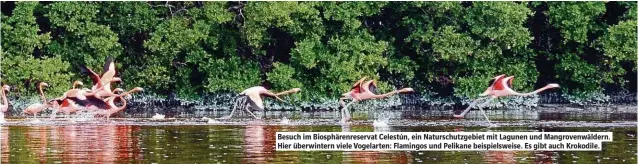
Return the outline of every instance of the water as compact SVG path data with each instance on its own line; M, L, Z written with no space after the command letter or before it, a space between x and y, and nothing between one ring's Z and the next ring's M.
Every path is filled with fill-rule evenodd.
M487 128L482 114L476 111L469 112L466 119L450 119L450 111L386 111L382 112L358 111L352 114L354 121L346 125L340 125L338 116L331 112L254 112L265 117L261 120L255 120L249 115L239 113L234 118L227 120L208 119L224 116L230 112L218 112L207 117L174 117L166 115L165 119L141 118L112 118L108 121L101 119L91 119L80 121L62 118L50 119L44 116L35 119L10 118L0 127L1 155L0 162L5 163L314 163L318 162L325 163L575 163L637 163L636 112L572 112L566 110L550 112L528 111L487 111L490 119L499 127ZM613 132L614 142L603 143L603 151L578 152L524 151L474 151L470 152L452 151L425 151L415 152L397 151L375 152L340 152L336 151L306 152L275 152L275 132L294 132L421 132L425 131L442 132L446 131L497 132L534 132L538 131L555 132L563 131L576 132Z

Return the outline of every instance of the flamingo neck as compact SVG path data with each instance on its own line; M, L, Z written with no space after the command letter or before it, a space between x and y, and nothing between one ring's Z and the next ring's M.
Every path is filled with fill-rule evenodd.
M116 110L112 112L110 113L115 113L121 111L122 111L126 108L127 104L127 101L125 99L121 98L120 99L122 102L124 104L120 107L113 108ZM114 101L115 97L113 97L110 102L113 107L115 107L115 105L113 101Z
M383 94L379 95L375 95L374 98L383 98L391 96L400 92L397 90L396 90Z
M136 92L140 92L138 90L132 89L128 91L118 95L119 97L123 97Z
M290 94L294 92L294 89L292 89L278 93L276 93L274 94L278 96Z
M43 91L42 87L44 86L40 85L39 90L40 95L44 105L45 104L48 102L46 102L46 98L43 92Z
M2 93L2 98L3 104L1 105L7 105L8 107L8 101L4 90L0 91L2 92L1 95Z
M527 93L519 93L515 91L513 91L514 93L514 95L521 96L528 96L536 94L548 89L553 88L548 85L544 87L543 87L531 92Z

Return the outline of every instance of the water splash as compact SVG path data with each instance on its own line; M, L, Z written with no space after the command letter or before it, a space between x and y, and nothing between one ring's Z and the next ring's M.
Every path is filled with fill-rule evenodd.
M217 121L214 119L206 117L204 117L201 119L208 120L207 123L212 124L219 123L221 122Z
M166 118L165 117L165 115L160 115L162 114L155 113L155 115L151 118L153 119L157 119L158 120Z
M282 124L287 124L285 125L290 124L289 120L285 117L283 117L280 122Z
M36 119L31 120L29 123L35 123L33 124L42 123L42 121L41 120L36 118Z
M0 112L0 124L5 123L6 123L6 120L4 118L4 113L2 112Z
M373 126L375 129L375 131L379 130L384 131L389 129L389 127L388 123L390 119L390 117L384 112L385 113L380 113L377 118L373 121Z

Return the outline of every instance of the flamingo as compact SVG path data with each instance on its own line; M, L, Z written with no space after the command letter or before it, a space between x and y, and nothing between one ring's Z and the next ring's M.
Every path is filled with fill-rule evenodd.
M79 106L74 102L72 100L64 99L69 92L73 92L71 90L75 90L80 88L77 87L82 86L83 86L83 83L80 81L78 80L73 82L72 89L69 91L65 92L62 97L53 99L48 102L53 103L59 104L58 105L58 113L65 113L65 118L69 118L68 117L71 113L75 113L78 110ZM82 90L87 91L86 89L82 89Z
M49 107L51 104L47 102L46 98L43 92L43 87L47 87L49 86L47 83L43 82L39 82L37 86L37 88L40 94L42 100L42 104L38 103L33 104L29 105L26 109L23 110L23 113L28 114L33 114L35 119L35 117L36 115L43 110Z
M85 65L80 65L80 71L85 74L89 75L94 85L91 89L91 91L95 92L103 88L111 92L110 83L116 81L122 82L120 81L122 80L118 77L114 77L118 74L117 73L115 69L115 64L112 56L108 56L105 60L105 62L102 75L101 76L96 73Z
M465 109L462 113L458 115L454 115L455 118L463 118L475 104L480 100L490 98L482 104L479 105L479 109L483 114L490 125L491 123L487 116L483 110L482 111L482 106L487 104L493 100L500 97L511 96L528 96L536 94L548 89L561 87L558 84L554 83L549 84L532 92L526 93L518 93L512 89L512 83L515 76L504 77L507 75L503 74L495 77L490 81L489 86L483 93L479 94L480 99L479 97L471 103L468 108Z
M273 93L267 89L261 86L255 86L245 90L240 93L240 96L245 97L247 97L248 105L245 109L246 110L256 119L260 119L258 117L253 114L250 110L250 108L252 108L256 110L264 110L263 99L262 101L262 96L266 96L275 98L280 101L284 102L279 96L283 95L292 94L293 94L302 90L299 88L294 88L283 92L277 93ZM235 108L231 111L231 115L226 116L219 119L227 119L232 117L236 108Z
M10 86L8 85L2 85L2 93L1 91L2 101L4 103L0 104L0 112L4 113L5 112L8 110L8 101L6 95L10 90Z
M121 82L121 78L115 77L111 75L114 70L105 72L107 76L103 77L101 77L96 73L92 70L84 65L80 65L80 69L82 73L89 75L93 83L93 85L90 91L89 92L101 99L105 97L114 96L116 95L112 93L110 83L113 82ZM106 65L105 65L105 69L111 67Z
M340 105L344 107L341 109L342 115L342 122L349 121L351 117L347 108L347 107L356 102L371 99L379 99L384 98L400 93L410 93L415 91L411 88L404 88L399 90L395 90L384 94L379 95L375 93L377 92L376 82L375 80L371 80L364 82L367 77L363 77L363 78L356 82L352 88L350 92L344 93L340 99ZM344 100L348 99L353 100L348 104L346 106Z
M75 99L71 98L71 100L82 103L83 104L87 104L93 108L101 109L96 112L96 115L106 116L108 120L109 119L111 115L123 110L126 108L127 102L126 100L122 98L132 93L143 91L143 88L139 87L136 87L127 92L125 92L116 96L112 96L107 98L103 100L100 100L93 97L88 97L88 99L87 100L83 100ZM123 105L124 106L118 107L115 105L114 101L117 97L118 98L122 101ZM120 92L120 89L116 90Z
M108 56L105 61L105 62L102 74L100 80L101 83L109 90L110 90L110 83L114 78L118 79L120 78L115 77L117 73L115 69L115 64L114 60L112 56Z

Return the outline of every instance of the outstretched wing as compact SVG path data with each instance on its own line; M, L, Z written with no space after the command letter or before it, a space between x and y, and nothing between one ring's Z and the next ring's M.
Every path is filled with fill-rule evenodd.
M85 65L81 64L80 65L79 67L81 72L82 73L89 76L91 79L94 85L100 85L100 78L98 74L97 74Z
M376 85L372 84L370 85L369 86L369 91L373 93L374 94L379 94L378 90L377 89Z
M491 79L489 82L487 87L492 87L493 86L495 81L497 80L495 79Z
M364 77L355 83L354 84L351 89L351 90L355 90L355 93L361 93L362 91L362 90L361 86L367 77Z
M514 79L514 77L510 78L507 82L507 85L508 87L513 89L512 84L512 83Z
M105 65L104 63L103 69L101 75L103 75L108 71L111 69L114 69L114 64L114 60L112 56L107 56L105 60ZM112 65L113 67L111 67Z
M74 97L70 97L69 99L75 102L76 102L78 105L87 107L85 106L93 105L101 109L110 109L110 106L105 102L100 99L93 96L87 96L87 98L86 100L82 100Z

